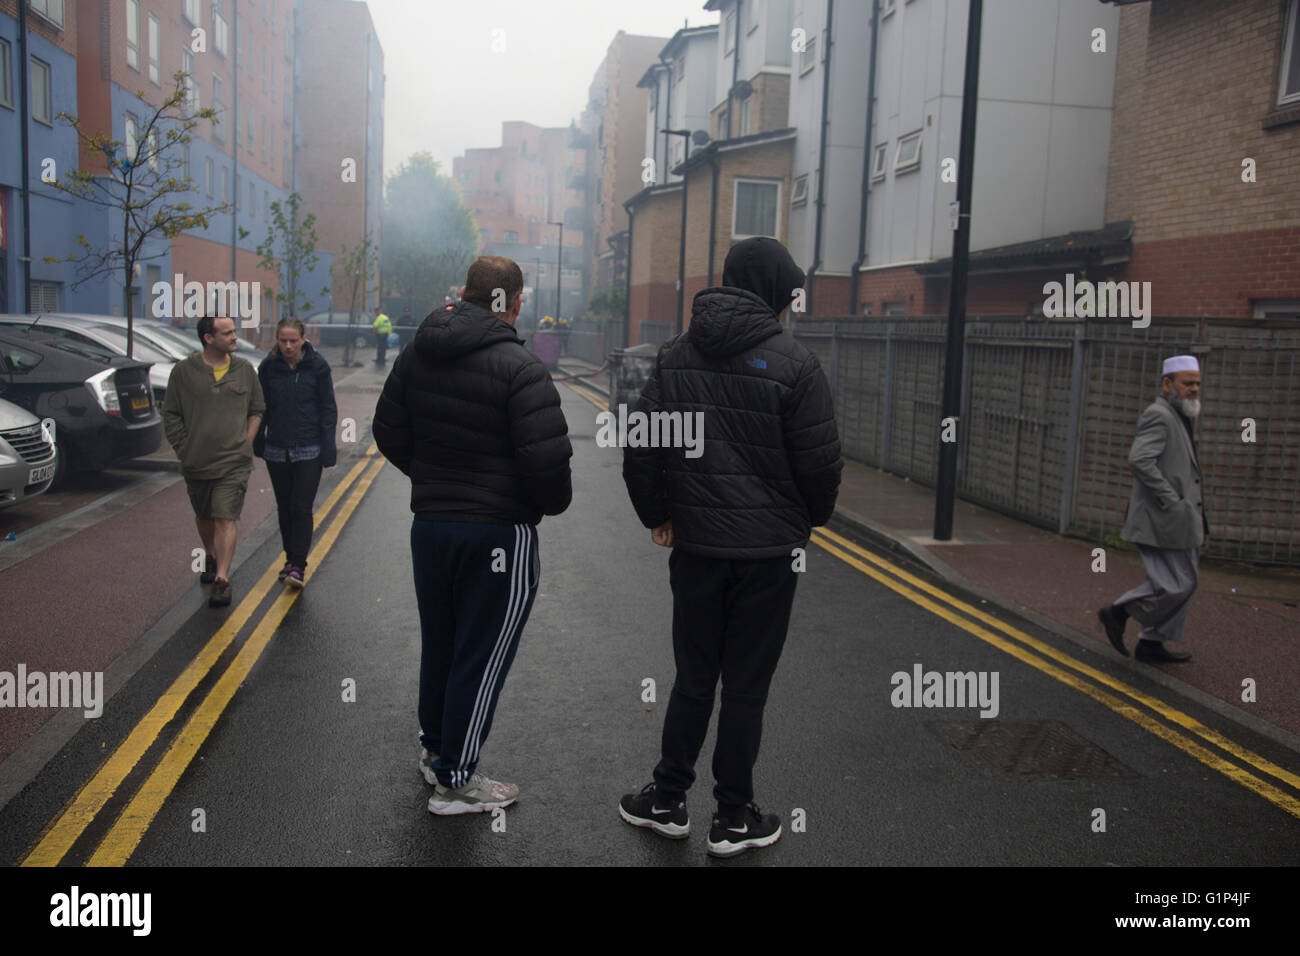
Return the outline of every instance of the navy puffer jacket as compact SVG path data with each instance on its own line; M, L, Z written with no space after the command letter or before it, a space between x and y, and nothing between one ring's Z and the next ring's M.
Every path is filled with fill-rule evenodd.
M537 524L544 515L559 515L571 502L570 443L558 393L544 365L525 348L513 328L490 310L465 301L448 310L440 308L425 318L412 343L399 354L374 411L373 433L381 453L411 479L411 509L417 519L434 521Z
M275 350L259 364L258 374L266 404L266 412L254 442L254 453L262 458L266 444L285 449L314 445L320 445L322 467L333 467L337 460L336 439L337 411L330 366L310 342L304 342L298 363L294 368Z
M694 296L690 328L664 345L635 410L651 414L659 412L703 413L702 455L692 458L681 448L626 447L623 476L638 517L647 528L656 528L671 519L675 546L700 556L737 559L789 557L793 548L807 545L811 527L825 524L833 512L843 465L829 386L816 358L777 319L805 278L775 239L743 241L729 253L723 286L706 289Z

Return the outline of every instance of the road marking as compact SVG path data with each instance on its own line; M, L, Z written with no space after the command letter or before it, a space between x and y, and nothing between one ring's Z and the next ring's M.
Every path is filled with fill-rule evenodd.
M873 554L855 543L825 528L817 528L814 536L822 535L916 587L1049 657L1145 705L1170 721L1191 731L1241 760L1300 790L1300 776L1245 748L1160 699L1147 694L1118 678L1085 664L1072 656L955 597Z
M577 385L572 382L563 382L561 383L582 397L602 411L608 411L608 403L603 398L581 386Z
M88 862L88 866L122 866L127 862L165 801L226 708L238 688L247 677L301 591L287 586L272 604L229 666L196 709L149 776L114 823ZM306 580L310 581L387 459L378 458L356 485L349 497L312 552Z
M283 554L282 551L217 631L88 782L81 787L57 818L42 832L37 843L19 863L23 866L54 866L58 864L156 740L163 727L173 719L187 698L204 678L244 626L275 583ZM333 491L317 513L317 520L323 522L347 489L357 478L377 450L373 444Z
M962 617L865 563L830 540L814 534L812 539L819 547L921 607L1031 666L1088 696L1194 757L1204 764L1263 797L1295 817L1300 819L1300 800L1221 757L1180 733L1093 684L1065 671L1032 652Z

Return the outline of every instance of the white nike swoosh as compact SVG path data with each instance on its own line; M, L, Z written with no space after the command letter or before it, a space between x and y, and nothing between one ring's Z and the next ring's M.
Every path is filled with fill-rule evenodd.
M736 828L727 828L729 832L744 834L748 832L748 828L746 824L744 827L738 829Z
M652 807L651 810L652 814L670 814L673 812L671 808L667 809L660 809Z

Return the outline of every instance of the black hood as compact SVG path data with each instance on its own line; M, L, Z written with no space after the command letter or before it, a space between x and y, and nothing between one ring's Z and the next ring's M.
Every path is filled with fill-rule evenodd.
M299 366L308 365L314 365L319 354L310 341L304 340L300 353ZM285 368L289 367L287 361L279 351L277 346L273 345L267 359L280 362Z
M512 327L491 311L475 304L462 301L451 310L440 307L428 315L416 333L414 344L417 353L423 358L436 362L450 361L466 354L503 341L523 342Z
M687 333L690 340L701 353L713 356L726 357L749 348L781 332L781 325L773 311L755 294L740 288L718 287L703 290L696 295L693 301L691 323Z
M756 295L767 304L774 314L778 315L791 303L796 290L804 286L805 275L781 243L769 237L754 237L740 242L731 248L726 258L722 278L722 286L746 290Z

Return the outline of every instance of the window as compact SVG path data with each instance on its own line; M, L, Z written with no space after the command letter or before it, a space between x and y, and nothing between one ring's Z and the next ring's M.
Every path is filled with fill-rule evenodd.
M795 178L793 184L791 200L791 206L802 205L806 203L808 192L808 174L804 174Z
M157 18L151 14L148 18L148 45L149 61L148 74L150 82L156 85L160 85L160 54L159 47L160 41L159 22Z
M31 0L30 8L42 17L60 28L64 27L64 0Z
M151 129L148 134L146 142L146 158L149 168L156 173L159 171L159 162L157 154L158 146L156 131L155 129Z
M276 79L276 59L273 57L270 62L270 86L269 90L270 100L273 104L277 102L277 89L278 85Z
M138 149L137 137L138 133L137 126L137 120L134 115L127 113L124 120L124 143L126 154L126 158L134 161L137 155Z
M217 142L224 142L225 138L224 130L221 124L226 119L222 114L224 109L223 90L223 81L220 76L214 75L212 85L213 109L217 112L216 120L211 127L212 138Z
M760 22L761 0L750 0L747 5L749 16L748 33L758 28Z
M778 215L780 184L775 182L736 179L735 184L732 231L733 238L745 238L757 236L776 237L779 226Z
M286 15L284 36L285 40L284 53L286 59L293 59L293 14L291 9Z
M1300 35L1300 0L1290 0L1287 12L1287 21L1285 29L1285 40L1281 64L1278 100L1278 105L1290 104L1300 102Z
M127 38L126 61L129 67L138 71L139 67L138 5L138 0L126 0L126 32Z
M900 138L895 160L894 169L895 173L919 168L920 164L921 140L921 131Z
M273 172L276 167L276 125L272 123L269 130L270 135L269 154L270 167Z
M12 55L10 41L0 38L0 105L12 108L14 104L11 77L11 65Z
M194 56L188 45L182 47L182 71L185 75L184 83L186 91L187 107L193 112L197 112L200 108L200 97L197 82L194 76L195 63Z
M201 24L201 0L183 0L183 5L182 13L186 20L191 24L196 26Z
M816 35L811 35L807 37L804 50L800 54L799 73L802 75L810 71L815 67L817 60L817 39Z
M873 182L883 179L886 173L887 149L888 143L877 144L873 152L871 171L871 178Z
M183 180L188 181L191 188L197 191L197 187L192 183L191 158L191 145L183 142L181 154L181 171Z
M736 19L736 8L733 6L726 15L723 28L724 32L724 56L730 55L734 51L735 41Z
M220 0L213 0L213 44L216 51L224 57L228 55L229 47L229 33L228 24L223 14Z
M888 301L883 303L883 314L887 316L900 316L906 314L906 303L901 301Z
M263 190L263 201L262 205L264 220L269 222L270 218L270 206L269 193L267 190Z
M752 97L743 100L741 106L740 129L740 135L743 136L747 135L751 132L750 123Z
M672 72L672 79L673 85L677 85L681 83L684 78L684 67L685 55L681 54L673 61Z
M47 125L53 125L53 115L51 97L51 68L49 64L32 56L30 75L30 89L32 116L34 119Z
M505 230L504 237L504 241L510 243L514 243L518 242L518 233L514 230Z
M248 192L249 194L249 199L248 204L250 216L255 216L256 212L256 196L255 185L250 179Z
M283 181L287 187L291 181L291 164L290 147L291 145L290 138L287 138L283 144L282 169Z
M247 150L251 155L254 151L254 143L255 127L254 118L251 110L246 111L246 136Z
M209 157L205 161L205 192L208 197L214 197L214 186L215 172L213 159Z
M894 13L896 5L895 0L881 0L880 7L880 16L882 19Z
M262 50L262 91L264 95L268 92L268 83L269 61L267 48L263 45Z
M260 120L261 144L261 158L262 162L267 162L267 144L266 119L264 115Z
M283 119L285 123L292 123L291 98L291 76L285 75L283 83L284 87L283 106Z
M229 203L230 199L230 173L229 168L223 165L221 169L221 198L223 203Z
M1277 318L1300 319L1300 300L1262 300L1254 300L1253 307L1253 317L1258 318Z

